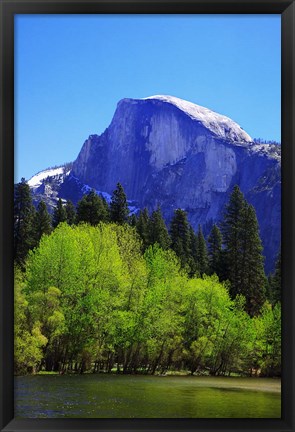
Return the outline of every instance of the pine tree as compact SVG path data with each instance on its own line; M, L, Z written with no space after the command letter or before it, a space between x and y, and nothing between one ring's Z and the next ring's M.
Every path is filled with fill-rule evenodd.
M223 240L225 247L224 253L226 268L226 277L230 282L230 294L233 299L240 294L246 298L246 311L252 316L258 314L260 309L264 302L266 297L266 279L263 264L262 247L257 219L254 207L248 204L238 186L235 186L226 209L226 211L222 225Z
M243 195L238 186L236 185L233 190L226 208L223 221L221 225L221 229L223 238L223 243L225 247L223 269L224 275L224 279L228 279L231 283L230 293L233 299L238 294L239 278L238 280L239 254L239 244L238 246L241 214L246 203Z
M89 203L90 223L92 225L96 225L100 222L102 221L106 221L108 217L107 210L105 204L105 203L101 197L97 195L95 191L93 190L87 195L87 199Z
M65 208L62 202L61 198L59 198L59 199L53 213L52 224L52 225L55 229L59 224L60 223L64 222L67 220L67 216Z
M201 225L199 225L197 236L197 261L198 269L201 275L209 273L208 272L208 256L206 243L202 230Z
M191 271L190 272L190 276L192 276L196 274L199 270L198 269L198 238L192 227L192 226L189 227L190 239L190 267Z
M257 315L265 301L266 297L266 282L267 282L264 270L264 259L262 255L262 251L263 249L259 235L258 223L254 207L246 203L243 208L238 226L238 247L237 274L235 279L238 283L236 287L236 294L242 294L246 299L246 311L252 316Z
M142 211L140 211L136 226L138 234L139 234L143 242L143 252L149 245L149 226L148 228L149 222L149 216L147 208L146 208Z
M110 221L110 210L109 205L106 199L102 196L101 198L104 209L104 221L106 222Z
M89 214L89 206L87 198L87 195L83 195L83 196L79 202L77 203L76 216L76 222L77 224L80 222L89 222L90 217Z
M170 229L171 241L171 247L179 258L182 268L188 265L190 261L191 256L190 249L190 227L187 219L187 215L185 211L180 209L174 211L174 215L171 221Z
M127 203L127 198L122 185L119 183L117 183L117 187L114 191L112 197L110 205L110 217L111 221L119 224L123 224L127 222L129 211Z
M20 183L16 184L14 194L14 256L16 263L20 265L23 268L28 251L37 245L34 233L34 227L35 209L32 203L32 198L30 188L25 179L23 177Z
M130 226L135 227L136 227L137 223L137 218L136 214L132 213L134 214L131 214L128 218L128 222Z
M77 210L76 219L77 223L81 222L85 222L90 224L94 226L98 224L99 222L107 220L108 216L105 204L102 198L98 196L93 189L89 194L83 196L81 200L77 203Z
M270 301L274 307L277 303L281 302L281 251L279 251L275 267L275 271L273 275L271 276L270 281Z
M220 231L216 224L214 224L210 233L208 237L208 247L209 263L210 273L212 274L216 273L219 277L222 270L221 271L221 266L222 244L222 236Z
M50 234L52 229L51 224L51 218L48 212L47 207L44 201L42 200L38 203L36 215L35 218L34 228L36 237L36 242L37 240L38 244L43 234L49 235Z
M74 205L71 200L67 200L65 207L66 213L66 220L69 225L71 225L75 224L76 218L76 210Z
M149 245L154 245L152 244L158 243L160 247L164 250L169 248L171 241L167 228L162 215L160 207L152 213L148 223L148 241Z

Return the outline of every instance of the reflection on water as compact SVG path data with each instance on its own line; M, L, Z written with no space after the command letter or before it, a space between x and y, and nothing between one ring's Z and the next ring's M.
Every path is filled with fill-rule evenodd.
M50 375L46 376L15 377L15 416L24 418L59 418L63 417L82 418L231 418L281 418L281 403L280 380L257 378L176 377L134 376L100 375L71 375L65 376Z

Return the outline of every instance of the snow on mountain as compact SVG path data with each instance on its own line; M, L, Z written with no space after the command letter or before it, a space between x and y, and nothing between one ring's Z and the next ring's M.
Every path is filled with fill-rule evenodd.
M271 158L276 160L280 165L281 161L281 146L277 144L259 143L253 143L252 145L251 143L250 151L255 152L262 155L266 155Z
M95 190L95 193L102 198L105 199L108 204L110 204L112 200L112 195L106 192L94 189L88 185L86 184L84 184L81 189L82 193L84 194L88 194L93 190ZM138 213L140 209L135 205L134 206L134 202L130 200L127 200L128 207L130 212L130 215ZM79 181L80 180L73 176L71 176L72 178L77 180L79 183Z
M40 172L32 177L31 178L28 182L28 185L32 188L36 188L40 186L42 184L43 180L47 179L49 177L53 177L61 175L65 174L64 173L64 167L59 167L57 168L51 169L47 169L43 171Z
M230 139L234 141L251 143L253 140L238 124L228 117L217 113L209 109L176 97L167 95L156 95L141 99L144 100L156 100L168 103L173 105L188 115L191 119L202 122L206 128L207 128L216 135L226 139Z
M280 146L257 143L235 122L227 117L195 104L172 96L157 95L142 99L123 98L118 104L110 125L101 135L91 135L84 143L76 160L68 166L42 171L29 180L36 204L43 198L52 210L59 198L70 200L76 205L83 195L94 189L98 195L104 196L108 202L119 181L123 187L129 200L128 205L131 212L135 212L146 207L151 212L159 206L168 225L176 208L182 208L187 212L189 221L196 231L200 223L207 235L212 224L219 222L234 185L238 184L247 199L255 208L260 229L267 269L273 268L275 258L280 244L281 184Z
M111 202L111 195L105 192L97 190L95 190L95 193L106 200L108 204L109 203ZM89 194L93 189L93 188L86 184L84 184L81 190L82 190L83 194ZM73 175L72 177L74 178Z
M105 199L108 204L110 204L112 198L111 194L94 188L86 184L81 183L79 179L72 174L70 170L66 171L66 167L62 166L54 169L47 169L38 173L29 180L28 183L33 192L34 202L37 205L40 199L43 199L46 203L49 211L52 212L59 198L60 198L64 204L69 198L75 205L81 199L84 194L89 194L93 189L97 195ZM130 215L138 213L140 209L136 206L136 202L131 200L127 200L128 207L130 212ZM66 198L62 195L66 192Z

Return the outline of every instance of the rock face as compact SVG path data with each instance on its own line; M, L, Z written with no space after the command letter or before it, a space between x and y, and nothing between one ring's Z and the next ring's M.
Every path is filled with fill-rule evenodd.
M85 142L70 171L58 187L58 196L76 201L81 197L84 185L111 194L118 181L122 184L129 199L133 200L139 208L147 207L150 211L160 205L168 223L177 207L187 211L189 219L194 228L202 224L206 233L213 223L221 219L224 207L235 184L239 185L247 200L254 205L257 213L266 259L266 270L272 270L280 242L281 192L280 147L275 145L255 144L249 135L234 121L200 106L169 96L156 96L145 99L124 99L119 102L111 124L101 136L91 135Z

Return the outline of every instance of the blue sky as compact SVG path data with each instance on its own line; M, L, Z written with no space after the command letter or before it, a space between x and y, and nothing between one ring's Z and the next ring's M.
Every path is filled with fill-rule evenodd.
M166 94L179 97L209 108L232 118L251 136L280 141L281 127L280 121L281 111L281 47L281 15L40 15L16 15L15 20L15 180L19 181L22 176L28 179L42 169L74 160L87 137L92 134L101 134L110 123L118 101L123 98L141 98L157 94Z

